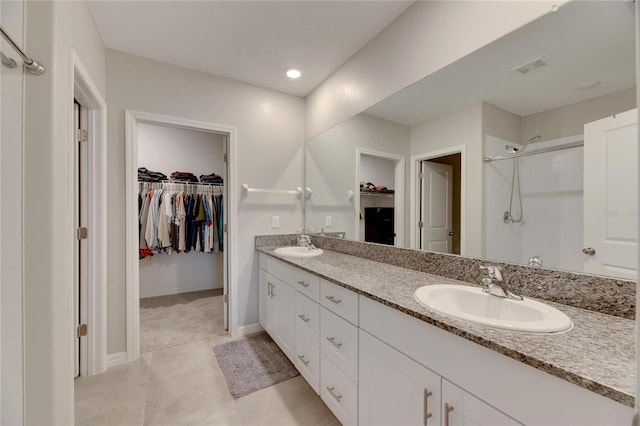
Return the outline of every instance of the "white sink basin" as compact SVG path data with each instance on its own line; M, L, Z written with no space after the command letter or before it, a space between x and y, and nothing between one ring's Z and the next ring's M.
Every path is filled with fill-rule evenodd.
M427 308L442 314L476 323L498 328L524 332L541 333L561 332L571 329L573 324L570 318L560 311L546 304L526 298L520 301L507 299L484 293L481 288L455 285L442 284L421 287L415 291L414 296L416 301Z
M287 247L283 247L275 249L275 253L284 256L300 258L308 258L318 256L323 253L323 249L317 249L311 250L306 247L298 246L291 246Z

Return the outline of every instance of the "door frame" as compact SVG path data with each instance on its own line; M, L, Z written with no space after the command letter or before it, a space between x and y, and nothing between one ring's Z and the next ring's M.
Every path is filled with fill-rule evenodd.
M72 112L74 97L87 111L88 149L88 214L87 227L89 231L87 241L87 290L86 305L88 333L86 345L81 345L81 364L80 374L91 375L98 374L106 370L107 334L107 297L106 292L107 256L107 173L106 135L107 129L107 105L75 50L70 49L70 75L72 80L70 86L69 100ZM78 173L75 161L69 161L70 192L73 196L75 208L78 198ZM74 121L74 114L70 113L68 138L73 142L70 154L72 159L78 158L78 150ZM70 354L75 354L76 327L74 314L70 318L70 332L69 336ZM77 284L79 279L77 250L73 253L73 285ZM69 305L75 310L75 300ZM73 214L77 216L77 208Z
M418 183L417 185L421 162L449 155L460 154L461 158L461 174L460 179L461 183L460 202L460 255L464 256L466 252L466 145L460 145L411 156L410 169L410 183L409 187L410 201L410 222L411 226L410 233L410 248L415 249L419 249L419 235L418 222L420 206L420 189Z
M360 164L362 156L365 156L394 161L395 162L394 185L394 230L395 234L394 247L404 247L404 218L405 214L404 209L404 201L405 157L401 155L372 150L364 148L356 148L355 185L354 210L355 222L354 239L360 242L360 192L359 188L360 182Z
M237 217L237 206L236 195L233 190L237 178L236 155L236 128L228 126L145 112L125 110L125 146L126 226L126 287L126 354L114 360L112 364L134 361L140 356L139 295L139 271L138 248L139 244L137 186L138 150L138 124L142 123L222 134L228 136L226 149L228 174L225 189L226 200L224 214L228 230L225 237L225 248L227 272L228 301L229 331L232 337L240 334L237 313L238 300L236 280L237 274L237 250L236 235L237 223L233 219Z

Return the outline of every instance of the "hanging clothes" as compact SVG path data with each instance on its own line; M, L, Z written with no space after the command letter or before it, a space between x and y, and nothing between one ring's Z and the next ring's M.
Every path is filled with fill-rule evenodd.
M157 183L142 183L138 195L139 259L145 258L156 253L187 253L192 251L210 253L223 250L224 241L222 236L223 225L222 194L215 193L221 191L223 187L208 185L188 185L171 183L167 184Z

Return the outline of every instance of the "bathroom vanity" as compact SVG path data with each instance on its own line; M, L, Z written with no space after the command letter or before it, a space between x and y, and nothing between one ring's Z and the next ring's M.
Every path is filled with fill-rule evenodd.
M414 300L413 292L421 286L436 284L470 285L455 280L324 249L324 253L314 258L300 259L277 255L272 247L257 247L260 254L259 284L260 288L260 323L295 365L306 380L343 424L504 425L630 425L633 414L635 371L635 321L619 317L546 301L573 319L574 329L561 334L532 334L496 329L459 320L430 311Z

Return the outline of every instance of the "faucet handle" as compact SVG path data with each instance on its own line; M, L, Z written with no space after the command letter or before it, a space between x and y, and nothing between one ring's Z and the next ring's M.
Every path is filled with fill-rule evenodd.
M500 266L494 265L480 265L480 269L482 270L486 270L487 274L490 279L495 279L499 281L502 281L502 275L501 273L502 269Z

